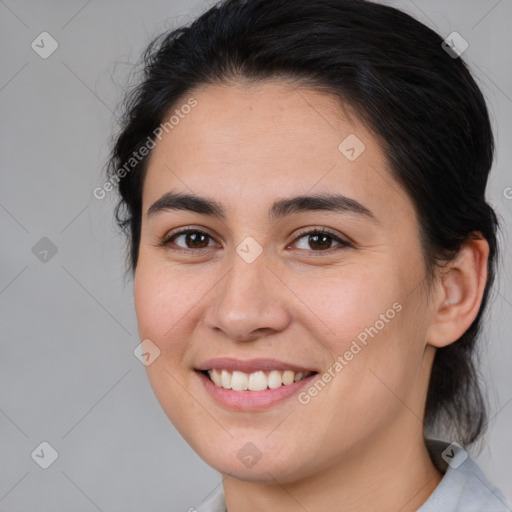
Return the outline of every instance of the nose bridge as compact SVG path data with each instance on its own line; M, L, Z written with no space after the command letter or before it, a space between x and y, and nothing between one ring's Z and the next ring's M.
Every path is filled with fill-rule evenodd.
M242 256L237 252L232 259L231 269L226 277L225 288L223 294L225 300L235 299L249 302L253 308L265 299L265 284L269 277L270 272L267 267L268 263L268 259L267 255L263 253L252 261ZM238 250L241 251L245 248L241 243Z
M276 278L267 266L269 263L265 253L261 253L253 260L246 257L247 253L239 250L247 249L242 242L232 258L230 268L215 291L216 295L215 299L211 305L207 323L210 328L220 329L230 338L241 340L253 339L256 330L261 334L261 330L278 330L283 328L287 320L287 316L284 306L279 299L278 284ZM249 254L251 249L249 245Z

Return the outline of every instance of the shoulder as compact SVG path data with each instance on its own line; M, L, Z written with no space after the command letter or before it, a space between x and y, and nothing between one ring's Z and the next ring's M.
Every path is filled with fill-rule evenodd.
M512 507L500 490L489 482L486 476L474 459L461 448L459 449L451 444L438 441L427 440L427 447L434 463L444 474L443 478L433 493L417 512L479 512L483 511L496 512L512 512Z
M223 491L222 484L217 489L200 504L194 508L190 508L188 512L226 512L226 508Z

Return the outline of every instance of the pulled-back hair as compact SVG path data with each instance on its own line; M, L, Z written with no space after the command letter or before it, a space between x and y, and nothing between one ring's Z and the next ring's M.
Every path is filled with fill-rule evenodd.
M126 163L148 141L154 141L156 130L174 108L196 88L210 84L251 83L271 79L286 79L332 95L349 107L377 138L389 161L392 175L408 194L417 212L428 283L432 281L437 267L455 256L464 242L473 237L484 237L489 244L488 277L480 309L474 321L460 339L436 351L428 391L425 412L425 429L447 432L464 445L472 444L484 432L487 421L485 402L478 380L475 359L481 322L495 274L497 217L485 198L485 191L494 151L494 139L484 98L463 60L444 50L441 36L407 14L391 7L363 0L225 0L210 9L188 26L161 35L150 44L143 56L144 76L140 83L126 95L121 130L115 141L108 167L111 180L124 165L125 171L117 180L121 198L116 209L116 219L128 236L127 264L135 272L139 250L142 209L142 188L148 156L137 160L126 172Z

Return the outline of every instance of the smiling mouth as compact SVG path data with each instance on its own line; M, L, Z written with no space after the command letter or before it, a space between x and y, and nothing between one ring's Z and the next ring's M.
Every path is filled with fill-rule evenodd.
M277 370L265 371L258 371L251 373L247 373L239 371L230 371L223 369L211 369L200 371L217 387L237 391L262 391L268 389L276 389L284 386L288 386L319 372L311 371L303 372L301 371L297 372L290 370L281 371Z

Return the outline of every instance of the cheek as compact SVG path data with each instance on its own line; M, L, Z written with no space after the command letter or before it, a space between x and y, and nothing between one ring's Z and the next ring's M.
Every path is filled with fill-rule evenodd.
M176 345L182 337L180 335L192 321L200 303L210 287L206 281L190 272L185 274L168 269L163 268L161 264L141 261L137 269L134 281L134 299L140 338L148 338L158 345L161 350L176 349Z
M183 434L190 430L194 417L198 415L197 405L183 389L183 384L189 376L184 360L190 338L189 326L193 320L194 306L197 302L197 287L187 279L164 269L160 263L143 257L139 261L134 280L134 299L140 339L149 339L160 349L160 356L150 365L146 367L148 378L157 399L170 420Z
M325 367L329 384L317 394L324 397L318 400L312 398L318 393L312 389L312 395L303 399L317 402L318 409L312 417L317 417L330 408L322 408L328 403L339 403L345 406L340 415L340 421L349 412L360 418L368 413L368 421L372 420L372 411L380 410L383 417L392 411L386 409L397 401L393 393L402 396L413 382L421 364L423 351L422 336L422 310L416 293L409 293L411 288L398 270L394 272L380 272L376 265L365 272L353 268L338 270L331 278L322 278L323 284L317 280L315 286L306 287L307 279L296 277L294 284L290 286L309 308L304 308L304 322L308 331L316 334L316 340L323 345L332 358Z
M344 352L350 348L350 342L363 332L360 338L364 338L364 333L378 321L377 331L387 330L388 325L396 315L393 305L400 296L400 284L389 271L379 282L379 267L375 265L369 270L350 265L343 268L334 268L324 275L312 274L308 277L297 273L283 278L302 302L301 308L304 312L300 316L304 319L309 319L307 327L318 334L320 342L328 347L333 356ZM388 323L380 319L383 314Z

